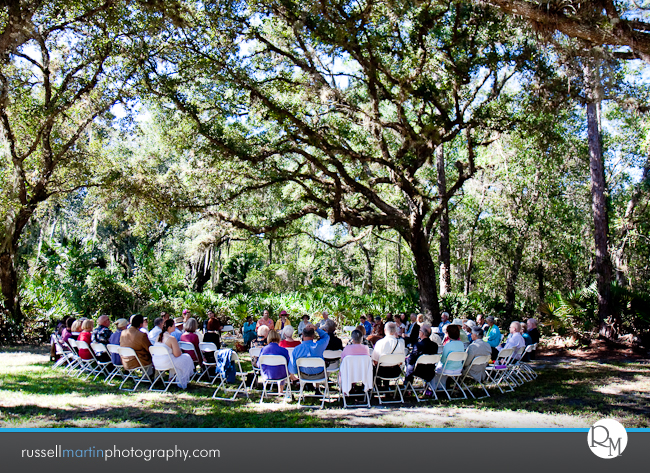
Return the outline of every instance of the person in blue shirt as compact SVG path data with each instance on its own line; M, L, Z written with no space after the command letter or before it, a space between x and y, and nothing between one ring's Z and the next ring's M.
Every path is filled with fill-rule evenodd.
M290 374L298 375L296 360L300 358L311 358L309 357L323 358L323 354L329 342L329 335L324 330L316 328L313 324L308 323L303 330L303 334L302 343L295 348L291 354L291 359L289 367ZM305 378L311 377L317 379L322 376L322 369L316 368L303 368L301 371ZM313 340L315 332L320 337L318 341Z
M489 328L485 333L483 340L489 344L492 349L492 359L496 359L498 356L498 351L496 347L500 344L501 340L501 333L499 329L495 324L495 318L492 316L488 316L486 319Z
M372 332L372 325L363 314L360 318L360 322L362 326L363 325L366 331L366 336L370 335Z
M445 312L442 312L441 317L441 321L439 325L438 326L438 330L439 334L443 334L443 327L450 324L449 317L449 313Z

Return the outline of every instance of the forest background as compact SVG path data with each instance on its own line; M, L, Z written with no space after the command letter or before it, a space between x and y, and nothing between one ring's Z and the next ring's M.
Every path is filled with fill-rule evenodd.
M0 281L2 288L0 343L39 341L66 315L123 317L140 311L152 321L163 309L177 315L186 307L201 318L209 308L239 326L247 315L288 310L294 319L327 310L345 325L368 313L422 312L434 323L444 308L456 316L496 315L502 324L532 316L540 318L547 333L648 338L650 326L650 160L646 8L633 2L529 2L371 1L313 2L279 1L158 2L134 1L3 2L0 11L0 189Z

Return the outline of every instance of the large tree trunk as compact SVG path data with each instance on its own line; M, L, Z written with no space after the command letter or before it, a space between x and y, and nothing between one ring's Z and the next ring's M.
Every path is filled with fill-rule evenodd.
M518 240L516 249L510 272L507 277L506 284L505 318L509 320L512 316L514 309L516 294L516 285L523 258L523 252L527 239L524 232Z
M372 294L373 290L373 275L374 265L372 260L372 256L370 252L363 243L359 243L359 247L360 247L365 257L366 261L366 266L363 284L362 285L362 290L364 294Z
M597 70L587 63L584 73L586 81L591 89L590 100L587 104L587 123L593 218L594 219L595 269L597 278L598 300L598 315L600 326L600 335L611 339L613 335L613 324L610 320L611 263L608 246L608 235L609 231L608 224L605 176L598 116L598 106L600 102L600 88L599 79L596 75Z
M408 241L414 257L416 268L419 289L421 310L427 322L433 324L438 324L440 321L440 314L436 283L436 276L435 265L431 256L428 240L424 232L412 232Z
M0 283L2 290L4 309L15 322L22 322L22 314L19 303L18 282L18 274L14 263L15 257L15 251L9 251L0 254Z
M443 211L440 217L440 252L439 256L440 272L440 295L443 296L451 291L451 267L450 248L448 204L445 202ZM436 150L437 166L437 180L438 192L441 196L446 194L447 190L445 170L444 153L443 145L441 143Z

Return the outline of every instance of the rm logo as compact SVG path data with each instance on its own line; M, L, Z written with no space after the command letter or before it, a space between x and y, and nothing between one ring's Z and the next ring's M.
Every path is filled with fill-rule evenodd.
M614 458L621 455L626 448L628 437L625 428L618 422L614 420L607 419L596 422L589 431L588 436L588 445L592 452L598 457L606 459Z

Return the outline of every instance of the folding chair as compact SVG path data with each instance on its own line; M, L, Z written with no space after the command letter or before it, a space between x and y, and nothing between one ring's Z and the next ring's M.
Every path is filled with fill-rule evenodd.
M192 357L195 364L195 371L190 381L192 381L201 370L201 361L200 363L201 358L196 350L196 348L192 343L183 341L178 342L180 350L184 353L190 354Z
M109 374L105 380L106 384L110 384L113 379L118 375L123 379L124 378L123 365L122 363L116 364L113 362L114 369ZM119 357L119 350L120 346L115 344L107 344L106 347L110 355L117 354Z
M234 401L239 393L243 389L248 399L249 397L249 390L246 383L247 372L244 372L241 366L241 361L237 353L233 350L231 350L231 362L236 365L236 377L240 377L240 383L236 389L225 388L226 378L215 372L215 379L219 378L222 381L213 394L212 399ZM222 398L216 397L217 394L222 387L224 392L234 392L233 396L230 398Z
M460 380L460 384L469 392L473 399L477 399L471 391L470 387L466 384L465 380L469 377L469 381L472 382L472 381L485 391L486 395L479 398L478 399L482 399L490 396L485 386L481 380L477 380L469 374L470 370L474 367L477 367L483 365L484 367L482 375L485 375L485 369L489 363L492 355L484 355L482 356L476 356L465 370L463 375Z
M74 360L74 354L68 344L64 342L58 334L53 335L56 348L56 352L60 357L52 367L59 367L65 365L64 369L66 370L69 369Z
M342 359L339 372L338 383L340 394L343 401L344 409L349 407L346 401L346 397L356 397L363 396L365 404L352 407L366 407L370 408L370 398L372 390L372 383L373 377L372 366L372 360L370 356L364 355L349 355ZM351 385L355 383L363 383L364 390L363 394L352 394L345 392L345 388L342 384L342 379L345 375ZM355 377L350 376L352 373L362 375Z
M437 365L440 360L441 356L437 354L433 355L421 355L416 361L413 377L423 381L423 386L416 388L410 380L404 388L405 393L410 387L418 403L424 400L417 396L419 391L423 398L425 392L428 387L431 389L436 400L438 399L435 389L430 384L432 380L427 380L416 375L418 366L427 365L433 365L434 376L435 378L435 365Z
M199 345L199 349L203 357L203 366L204 368L201 374L197 380L197 383L201 381L202 377L207 373L208 382L212 385L218 378L216 372L216 359L217 349L216 344L209 342L200 342ZM210 376L209 369L213 368L215 373L214 376ZM215 361L213 362L206 361L211 358L215 359Z
M325 360L321 358L309 357L311 358L300 358L296 360L300 389L298 397L298 407L300 407L301 400L307 397L314 397L322 399L321 406L323 409L326 398L329 399L329 374L326 368ZM322 377L315 379L304 378L305 375L300 368L322 368ZM319 395L316 390L314 394L306 394L304 391L304 386L310 383L316 385L320 384L324 385L324 390L323 394Z
M521 375L527 380L525 381L530 381L534 380L537 376L537 374L527 361L524 361L526 354L530 354L535 351L536 344L532 344L527 346L521 359L518 364Z
M251 360L252 367L253 373L253 379L251 383L251 389L253 389L260 375L259 361L259 357L263 347L254 347L249 349L249 353ZM253 360L257 357L257 363ZM289 354L291 360L291 351Z
M399 385L399 380L403 378L403 368L405 361L405 354L389 354L380 356L377 367L373 380L374 393L375 393L380 404L395 403L403 403L404 401L402 392ZM393 367L398 365L399 369L399 374L391 377L384 375L380 377L379 372L381 367ZM395 381L395 391L388 389L384 391L380 391L377 384L377 380L391 381ZM387 396L392 391L394 395L399 394L400 400L386 401L388 400L382 400L382 395Z
M339 372L341 359L342 350L325 350L323 353L323 357L326 362L328 376L329 375L335 374Z
M447 355L447 358L439 374L440 378L438 382L438 386L435 387L434 391L440 386L447 395L449 400L456 399L462 399L459 397L454 399L451 395L458 387L463 395L463 399L467 399L467 396L459 382L459 380L462 375L462 370L450 370L448 367L450 362L461 362L461 366L463 364L467 356L467 352L452 352ZM440 382L443 377L451 378L455 384L451 394L448 391L446 387L446 381Z
M157 375L150 385L149 391L162 392L167 392L169 388L176 380L177 375L174 361L170 354L170 352L168 348L161 346L150 346L149 350L152 356L168 357L171 368L161 369L154 364L154 368ZM160 380L165 388L162 390L154 389L154 385ZM166 382L163 375L166 371L168 374L168 379Z
M96 362L94 354L89 346L86 342L82 341L76 341L75 343L78 351L83 350L87 350L91 355L91 359L84 359L79 354L79 358L81 365L81 372L87 372L86 380L88 380L92 375L97 373L97 369L94 363Z
M507 378L507 374L509 369L508 365L513 355L514 350L511 348L506 349L502 349L494 363L487 366L486 369L486 373L488 377L487 381L493 386L498 388L501 393L514 391L514 387L510 383ZM504 383L508 384L509 389L503 390L501 386Z
M77 346L76 342L73 338L69 338L67 342L70 348L71 352L71 362L68 372L71 376L75 369L80 370L73 376L78 377L83 373L83 364L79 355Z
M228 325L224 325L221 330L222 333L229 332L234 332L234 326L229 324Z
M509 378L514 384L518 386L522 386L527 379L522 373L522 367L521 363L526 349L526 347L518 347L514 350L512 360L509 366L509 370L508 374Z
M91 343L91 352L95 360L97 367L97 373L93 379L94 381L99 375L104 374L106 379L109 374L108 370L110 365L112 364L111 361L100 361L98 354L105 353L110 357L110 356L105 345L101 343Z
M343 332L347 333L348 335L352 334L350 333L356 329L356 326L344 326L343 328Z
M149 365L144 366L134 350L129 347L120 347L118 351L124 363L124 358L132 357L137 360L138 364L135 368L130 369L123 365L123 370L127 373L118 389L132 392L136 391L139 384L143 382L152 384L152 380L146 369L153 366ZM136 383L133 389L124 389L123 386L128 379L132 379ZM139 370L142 374L139 378L134 374Z
M267 378L261 370L260 371L259 377L263 384L263 389L260 401L262 405L264 397L267 393L266 391L268 382L269 383L278 385L278 392L281 388L282 384L286 384L286 390L285 399L291 396L291 385L286 357L279 355L261 355L258 360L258 364L261 368L261 364L268 366L284 366L287 375L284 378L274 379ZM282 395L284 393L279 392L278 396Z

